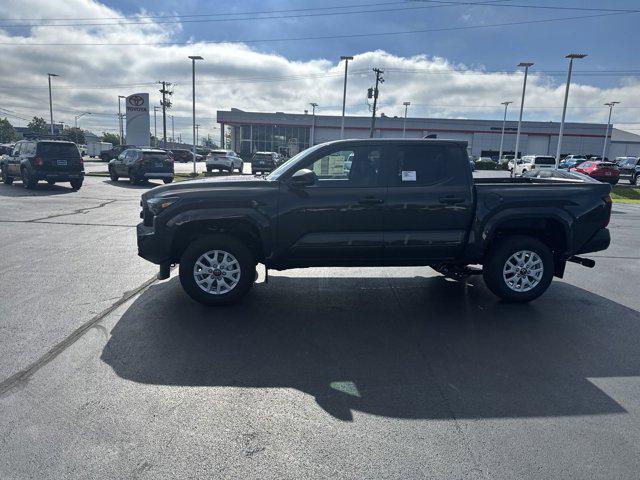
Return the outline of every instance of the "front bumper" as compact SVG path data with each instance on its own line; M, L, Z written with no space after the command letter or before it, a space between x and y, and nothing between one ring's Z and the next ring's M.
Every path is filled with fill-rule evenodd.
M610 232L608 228L602 228L584 245L580 249L576 254L582 254L599 251L606 250L609 246L611 241Z
M137 233L138 255L146 260L159 265L169 263L170 259L169 249L165 244L162 239L158 237L153 226L147 226L140 222L137 226Z

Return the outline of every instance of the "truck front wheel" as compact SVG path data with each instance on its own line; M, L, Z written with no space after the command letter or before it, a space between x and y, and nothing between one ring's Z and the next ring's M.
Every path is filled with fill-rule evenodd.
M499 240L491 249L483 266L483 277L488 288L496 295L509 302L527 302L533 300L546 291L552 280L554 273L554 263L552 253L548 246L536 238L522 235L514 235Z
M248 291L254 283L255 277L255 258L248 247L233 237L222 234L217 234L201 238L190 244L183 254L180 260L179 274L181 283L184 289L190 297L199 302L208 305L224 305L238 302Z

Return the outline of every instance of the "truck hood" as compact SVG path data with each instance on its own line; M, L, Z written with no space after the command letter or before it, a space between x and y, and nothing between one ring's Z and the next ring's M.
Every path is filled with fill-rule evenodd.
M242 188L244 190L255 188L264 188L272 184L275 186L276 182L267 182L263 176L235 175L237 176L210 177L202 179L184 181L156 187L146 192L142 196L143 200L147 200L151 198L179 196L196 192L202 192L215 190L234 189Z

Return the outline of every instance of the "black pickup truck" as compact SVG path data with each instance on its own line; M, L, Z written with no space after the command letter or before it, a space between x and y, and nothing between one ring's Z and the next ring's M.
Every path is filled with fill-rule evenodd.
M211 305L231 303L240 299L255 282L257 262L275 270L316 266L429 266L449 277L460 278L472 273L482 273L489 289L504 300L524 302L537 298L549 287L553 276L562 277L567 260L593 267L593 261L577 255L606 249L611 241L607 227L611 212L610 186L584 177L552 178L485 179L473 181L465 142L439 140L370 139L338 141L317 145L300 153L265 177L242 176L204 179L157 187L141 195L142 220L137 229L139 256L160 265L159 279L168 277L171 264L180 264L179 275L183 287L193 299Z

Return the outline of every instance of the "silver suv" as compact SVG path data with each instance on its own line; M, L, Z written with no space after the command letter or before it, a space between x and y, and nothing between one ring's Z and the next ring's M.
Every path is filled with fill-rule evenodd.
M241 174L243 170L243 160L233 150L224 150L220 149L212 151L210 156L206 158L206 166L207 172L212 172L213 170L226 171L230 173L237 169Z

